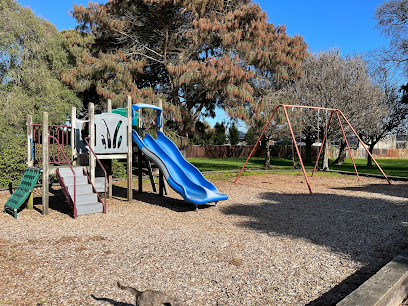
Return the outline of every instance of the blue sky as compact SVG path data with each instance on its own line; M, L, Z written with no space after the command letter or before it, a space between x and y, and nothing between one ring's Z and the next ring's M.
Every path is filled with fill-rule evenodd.
M336 46L345 54L356 52L365 52L377 47L386 45L388 42L375 27L374 13L376 8L383 0L352 0L334 1L312 0L307 1L301 0L285 1L255 0L268 15L269 21L276 25L286 24L288 35L302 35L312 51L327 50ZM74 28L76 24L75 19L68 15L74 3L86 5L89 1L79 0L74 1L70 0L20 0L21 5L30 7L36 15L43 17L53 23L59 30Z
M376 23L374 18L376 7L382 3L382 0L354 0L332 1L315 0L303 1L299 0L293 1L283 1L257 0L263 10L267 12L270 22L276 25L285 24L289 35L299 34L303 36L309 47L314 52L321 50L327 50L334 47L340 48L343 54L351 54L354 52L365 52L378 47L387 45L388 41L375 27Z
M345 0L341 1L305 0L280 1L268 0L256 0L264 11L266 11L270 22L276 25L286 24L288 34L292 36L298 34L303 36L311 51L316 52L323 50L328 50L335 47L340 49L343 54L363 53L373 49L387 45L388 41L375 26L374 16L376 7L381 4L383 0ZM35 14L48 20L60 30L74 28L76 24L75 19L68 15L74 3L86 5L89 1L77 0L20 0L21 5L30 7ZM228 118L222 111L217 111L217 120L222 121ZM216 120L208 120L212 126Z

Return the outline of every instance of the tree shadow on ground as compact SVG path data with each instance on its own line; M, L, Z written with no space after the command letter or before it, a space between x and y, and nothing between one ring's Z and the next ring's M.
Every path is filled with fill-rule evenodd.
M405 185L390 185L386 183L382 184L374 184L359 186L337 187L335 187L331 188L337 190L358 191L372 193L387 195L398 197L403 197L407 198L408 196L407 186Z
M111 305L118 306L133 306L133 304L126 303L122 302L119 302L109 298L104 298L96 297L96 296L92 294L91 296L94 300L99 301L104 301L111 304Z
M272 234L277 233L288 236L305 239L313 243L327 247L336 252L344 254L352 260L362 263L364 267L349 277L316 300L311 302L310 305L328 305L335 304L354 290L406 247L407 243L408 228L405 224L408 219L408 207L407 190L404 195L398 194L399 197L404 196L406 200L396 201L387 200L381 195L376 195L377 185L362 187L367 191L372 191L371 197L363 197L355 195L319 194L312 196L305 194L284 194L269 192L260 193L259 198L260 202L256 204L240 204L219 208L225 214L249 217L246 221L242 221L239 225L247 228Z
M154 193L150 191L145 191L141 193L134 189L133 192L133 199L139 201L153 205L160 206L172 210L176 212L189 212L195 210L195 205L192 204L180 199L174 198L170 196L161 196L157 193ZM122 187L113 185L113 193L116 199L118 195L121 199L126 200L127 194L127 188ZM211 205L202 204L204 205L199 205L199 209L210 207Z

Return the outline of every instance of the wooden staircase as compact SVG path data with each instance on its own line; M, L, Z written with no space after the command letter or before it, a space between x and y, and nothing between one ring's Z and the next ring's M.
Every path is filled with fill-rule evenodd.
M103 181L97 183L98 187L97 189L91 184L88 177L85 173L86 170L82 167L74 167L75 176L71 168L57 168L57 178L61 186L65 196L74 213L74 218L81 215L106 212L103 204L97 192L97 190L104 190ZM74 175L75 177L76 189L74 186ZM76 194L76 200L74 200L74 194Z

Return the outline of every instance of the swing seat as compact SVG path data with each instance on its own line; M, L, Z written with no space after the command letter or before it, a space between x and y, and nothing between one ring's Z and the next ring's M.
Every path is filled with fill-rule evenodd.
M293 167L296 169L297 169L301 168L301 164L299 163L293 163Z

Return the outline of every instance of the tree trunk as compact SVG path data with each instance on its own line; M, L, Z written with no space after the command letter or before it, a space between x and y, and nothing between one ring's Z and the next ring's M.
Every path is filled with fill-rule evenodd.
M179 132L180 134L180 136L184 137L189 138L189 134L187 129L183 129Z
M327 139L326 140L324 144L323 153L323 162L322 167L323 171L325 171L329 169L328 155L329 145L328 145L329 143Z
M271 142L270 137L267 137L266 143L265 154L265 158L264 167L267 168L271 168L270 160L270 156Z
M312 157L311 159L312 147L313 141L311 137L307 135L306 134L305 141L305 155L304 164L312 164Z
M367 154L367 163L366 168L371 168L373 167L372 163L372 159L370 155ZM372 154L373 154L373 150L376 143L373 142L372 141L368 147L369 152Z
M179 135L183 137L189 138L189 134L192 130L192 128L194 125L190 119L183 119L183 121L181 122L179 122L178 131L179 129Z
M345 141L343 140L341 140L341 143L339 152L338 156L334 162L331 164L336 165L342 165L346 158L346 147L347 145Z

